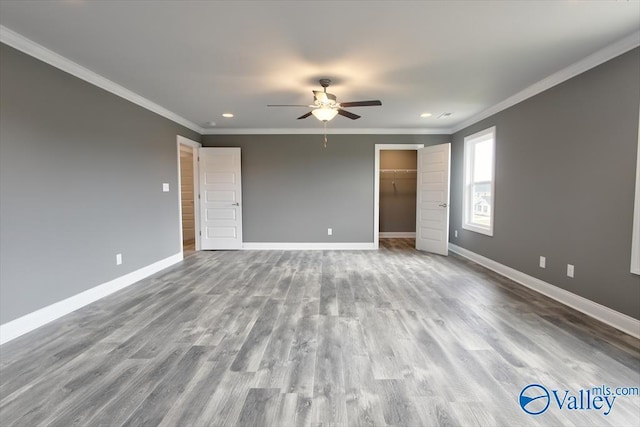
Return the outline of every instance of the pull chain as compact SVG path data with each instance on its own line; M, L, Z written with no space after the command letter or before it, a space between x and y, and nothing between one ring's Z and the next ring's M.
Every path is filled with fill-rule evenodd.
M326 136L327 122L325 121L323 122L324 128L324 143L323 145L326 150L327 147L327 134Z

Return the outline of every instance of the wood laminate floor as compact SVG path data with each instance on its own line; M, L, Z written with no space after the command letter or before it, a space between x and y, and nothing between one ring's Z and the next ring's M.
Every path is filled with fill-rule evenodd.
M640 345L639 341L456 256L442 257L415 251L411 239L383 240L379 251L252 251L191 253L182 263L0 347L0 426L219 426L312 426L551 425L640 425L640 397L617 397L608 416L594 409L570 410L572 393L596 386L640 386ZM552 404L545 413L533 417L519 407L519 392L530 383L541 384L565 397L563 410Z

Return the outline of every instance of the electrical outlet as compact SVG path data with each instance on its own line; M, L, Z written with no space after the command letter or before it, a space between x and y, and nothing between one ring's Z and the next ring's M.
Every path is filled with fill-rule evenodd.
M454 230L454 237L456 237L457 239L458 235L458 230Z
M121 265L122 263L122 255L123 254L119 253L117 254L116 255L116 265Z
M567 264L567 276L571 278L574 278L574 265L570 264Z
M330 237L333 233L333 232L332 228L328 228L327 231L327 233Z
M546 257L542 256L540 256L539 263L539 267L544 269L545 267L546 269Z

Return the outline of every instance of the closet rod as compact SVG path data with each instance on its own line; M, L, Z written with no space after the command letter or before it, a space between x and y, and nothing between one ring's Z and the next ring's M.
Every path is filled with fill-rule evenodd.
M417 169L380 169L380 172L383 173L413 173L417 172Z

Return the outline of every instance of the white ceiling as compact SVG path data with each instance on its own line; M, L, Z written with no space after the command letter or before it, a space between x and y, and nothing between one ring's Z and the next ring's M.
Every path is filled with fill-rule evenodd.
M640 28L640 1L150 1L52 1L22 1L0 0L0 24L206 129L212 120L217 126L205 131L218 133L273 129L295 132L321 129L321 123L313 117L296 121L306 108L267 108L267 104L309 104L313 98L311 91L320 88L316 80L327 77L334 81L330 89L342 101L381 99L384 106L350 108L363 118L354 121L338 116L329 125L349 132L373 128L399 132L430 129L450 130L541 80L622 39L636 36ZM236 114L231 120L220 117L225 111ZM436 118L445 111L453 114L448 118ZM425 111L434 114L431 118L418 117Z

